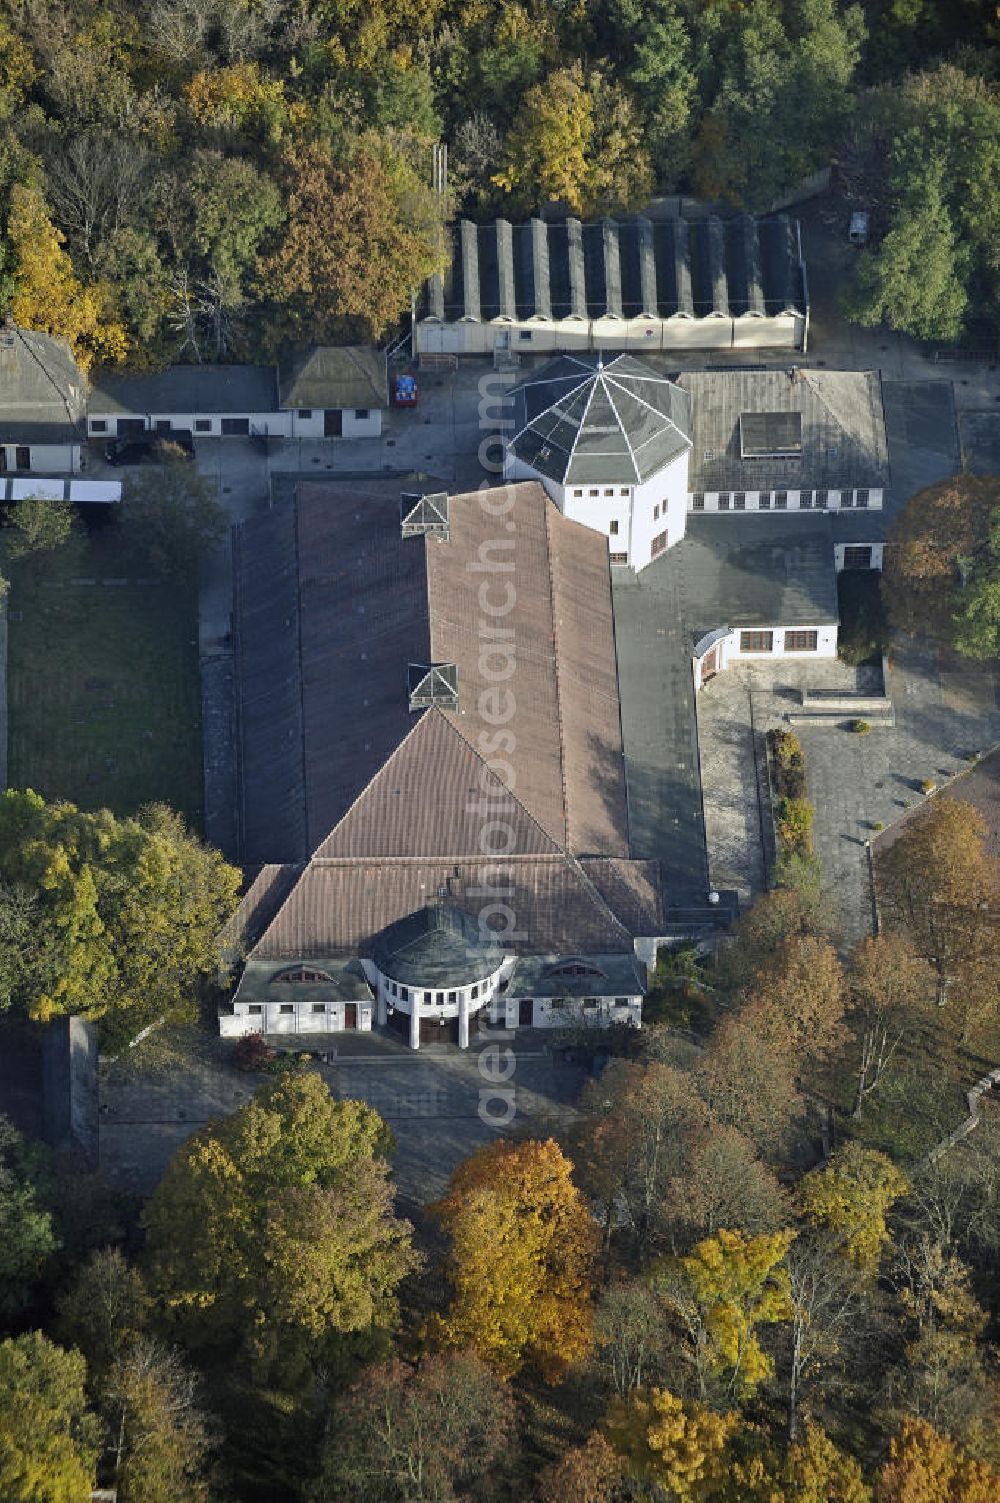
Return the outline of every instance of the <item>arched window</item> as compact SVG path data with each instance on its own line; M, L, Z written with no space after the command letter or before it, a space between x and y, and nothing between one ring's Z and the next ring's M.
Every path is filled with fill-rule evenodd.
M579 957L570 957L559 961L546 972L547 977L589 977L606 978L606 973L593 962Z

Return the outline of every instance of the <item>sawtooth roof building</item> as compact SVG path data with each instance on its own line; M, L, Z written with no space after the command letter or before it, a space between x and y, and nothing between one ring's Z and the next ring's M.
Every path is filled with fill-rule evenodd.
M416 355L488 355L499 349L524 354L596 349L666 352L763 348L805 350L808 333L808 289L797 220L781 214L759 220L747 215L724 221L717 217L651 219L641 216L584 223L573 217L553 223L536 218L517 226L502 218L480 226L465 218L453 226L452 255L448 271L429 280L413 314L413 350Z
M607 548L601 537L560 514L537 483L460 496L405 496L385 481L300 485L293 502L240 525L235 536L241 860L258 875L243 901L232 938L249 957L236 997L220 1020L224 1034L329 1032L388 1023L416 1046L431 1038L466 1044L483 1014L508 1026L640 1020L646 970L664 926L658 862L631 860Z

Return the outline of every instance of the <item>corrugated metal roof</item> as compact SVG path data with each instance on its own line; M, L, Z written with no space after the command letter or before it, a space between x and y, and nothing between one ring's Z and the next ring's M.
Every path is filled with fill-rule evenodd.
M679 376L678 385L690 395L691 408L689 490L693 492L786 488L884 487L889 481L888 452L880 380L877 372L831 372L794 368L790 370L694 372ZM744 458L741 452L740 421L744 415L794 413L801 414L801 457Z
M501 219L479 226L463 219L453 229L453 262L443 278L437 275L427 284L419 315L444 321L549 318L717 317L805 310L805 295L796 222L785 214L761 220L745 215L727 222L712 215L697 219L650 220L640 216L583 223L575 218L550 223L536 218L518 226Z

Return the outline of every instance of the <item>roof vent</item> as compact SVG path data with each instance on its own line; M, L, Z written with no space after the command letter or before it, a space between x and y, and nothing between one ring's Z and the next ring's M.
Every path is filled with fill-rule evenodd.
M424 535L438 536L447 542L450 535L449 512L449 496L447 492L423 493L404 492L401 496L400 517L402 538Z
M0 330L0 348L9 349L13 349L16 345L16 332L11 328L5 327Z
M408 686L409 710L413 712L435 706L457 712L459 706L458 693L457 666L453 663L427 664L412 664L408 665Z

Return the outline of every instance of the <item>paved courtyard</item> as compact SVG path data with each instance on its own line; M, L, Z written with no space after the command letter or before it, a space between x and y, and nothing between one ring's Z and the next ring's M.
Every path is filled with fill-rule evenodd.
M486 1045L475 1040L467 1053L449 1045L430 1045L414 1054L392 1035L377 1032L337 1037L335 1063L316 1065L337 1098L367 1100L391 1126L398 1139L393 1171L400 1201L413 1208L439 1197L458 1162L499 1135L529 1130L542 1137L571 1121L587 1070L556 1058L537 1034L513 1042L511 1078L499 1087L490 1077L507 1068L482 1052ZM228 1063L231 1047L193 1028L182 1035L180 1047L160 1065L155 1047L148 1055L101 1072L100 1149L102 1170L117 1186L145 1195L154 1188L176 1148L209 1120L235 1111L266 1077L241 1075Z
M814 840L832 902L839 908L845 936L850 941L871 929L871 901L866 844L878 823L887 827L922 796L921 785L928 778L940 785L966 768L970 753L987 751L1000 742L1000 702L996 677L990 670L904 642L896 647L890 664L887 689L894 706L896 724L859 735L842 726L796 726L805 754L808 795L815 808ZM700 692L698 704L707 835L713 885L736 887L749 896L762 890L760 822L751 733L751 714L758 731L787 726L786 714L800 703L803 688L827 692L872 692L871 672L829 662L739 666L718 676Z

